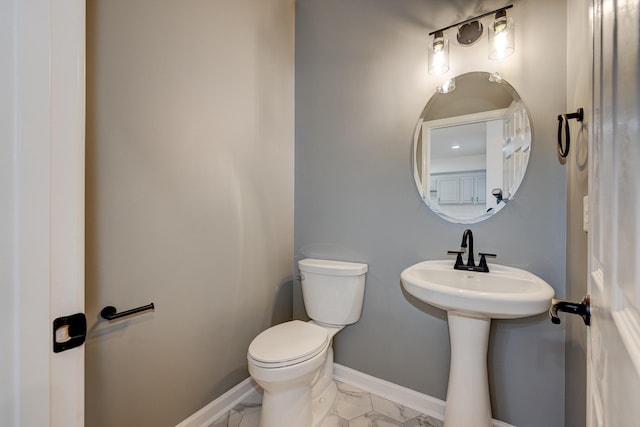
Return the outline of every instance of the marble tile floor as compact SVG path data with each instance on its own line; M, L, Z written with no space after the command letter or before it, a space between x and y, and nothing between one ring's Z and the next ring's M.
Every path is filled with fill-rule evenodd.
M338 382L338 394L334 403L331 414L326 418L320 427L443 427L443 421L420 413L414 410L346 384ZM261 394L256 392L250 394L245 400L237 405L228 413L213 423L208 427L258 427L261 404ZM282 426L286 427L306 427L304 426Z

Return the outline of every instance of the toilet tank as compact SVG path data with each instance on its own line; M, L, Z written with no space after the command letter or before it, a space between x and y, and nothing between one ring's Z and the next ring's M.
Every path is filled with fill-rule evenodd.
M368 269L368 264L307 258L298 262L298 267L300 272L303 298L306 310L310 318L318 322L333 325L347 325L357 322L360 318L363 304L365 283L365 275Z

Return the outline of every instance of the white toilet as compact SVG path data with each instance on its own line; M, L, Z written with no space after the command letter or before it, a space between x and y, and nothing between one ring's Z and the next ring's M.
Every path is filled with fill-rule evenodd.
M317 427L329 413L338 389L333 379L333 358L332 339L344 326L357 322L361 315L364 295L365 277L368 268L367 264L307 258L298 262L301 279L304 303L311 321L307 322L296 320L274 326L258 335L250 344L247 357L250 376L264 389L260 422L260 427Z

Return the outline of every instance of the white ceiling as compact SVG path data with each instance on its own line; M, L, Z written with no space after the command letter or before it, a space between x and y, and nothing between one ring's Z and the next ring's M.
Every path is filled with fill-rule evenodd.
M433 160L462 156L481 155L486 154L486 122L473 123L453 126L433 129L431 131L431 156ZM451 148L458 145L458 149Z

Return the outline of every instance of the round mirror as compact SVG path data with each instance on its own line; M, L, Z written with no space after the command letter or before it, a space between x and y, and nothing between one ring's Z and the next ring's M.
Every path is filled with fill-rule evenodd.
M456 77L439 87L427 104L420 117L414 135L413 156L414 178L420 196L432 210L448 221L458 223L476 223L493 215L511 202L525 174L529 159L532 137L529 114L514 88L497 73L471 72Z

